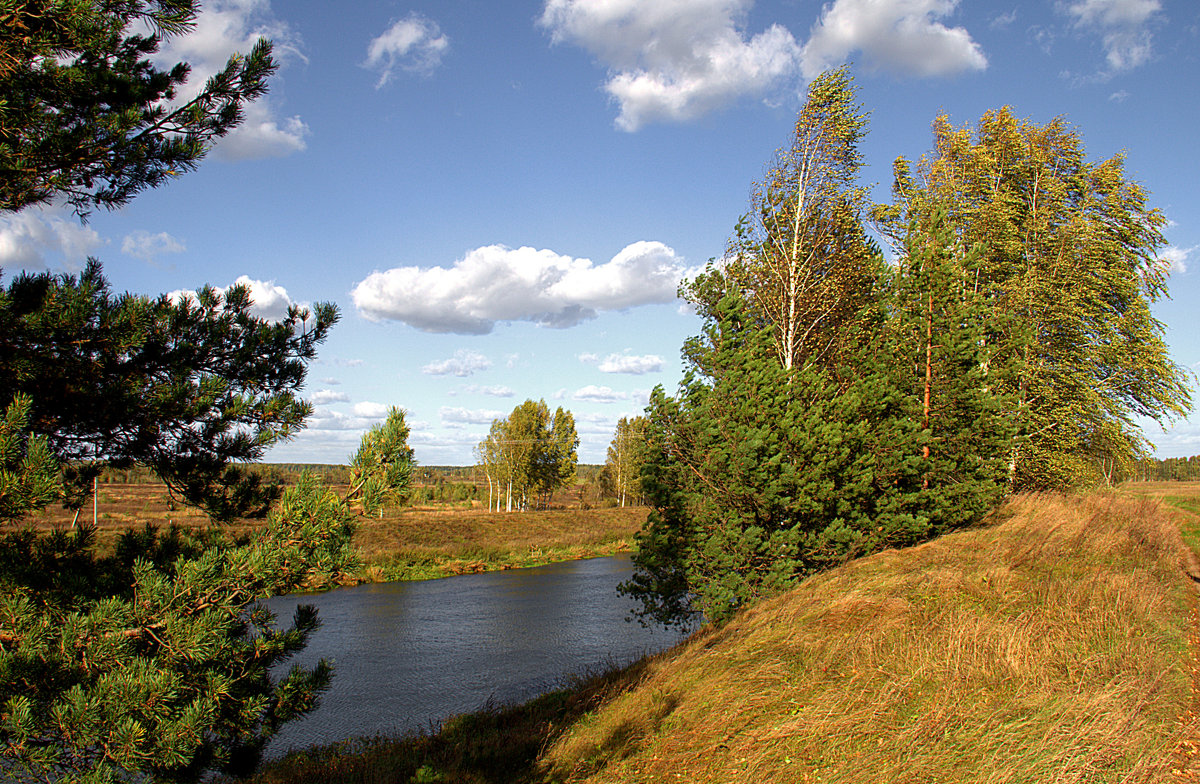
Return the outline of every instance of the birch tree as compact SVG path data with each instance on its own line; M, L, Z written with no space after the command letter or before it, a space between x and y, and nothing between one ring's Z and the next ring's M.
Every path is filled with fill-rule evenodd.
M989 379L1009 400L1007 413L1017 434L1008 447L1008 477L1012 489L1060 487L1097 479L1106 463L1127 464L1144 454L1148 444L1133 418L1142 416L1162 422L1184 415L1190 408L1189 375L1170 359L1161 324L1151 314L1152 303L1166 295L1167 266L1157 255L1165 245L1163 213L1150 205L1147 189L1125 177L1123 154L1089 163L1080 134L1059 117L1043 125L1017 118L1008 107L986 113L975 127L954 128L944 115L934 122L934 148L915 165L902 158L895 163L895 203L875 211L885 231L901 245L908 230L940 210L965 244L982 243L985 248L975 279L994 316L987 339L993 346Z
M712 279L691 284L686 293L693 302L700 301L702 313L732 287L747 295L749 310L774 329L776 353L785 370L805 364L834 362L846 343L855 339L855 323L870 300L880 261L879 251L867 237L862 222L866 196L864 188L855 182L863 161L857 147L867 127L867 115L862 109L846 67L824 73L809 85L805 103L797 118L791 145L777 152L764 180L753 187L750 213L739 222L724 260L707 271L724 282L714 288Z

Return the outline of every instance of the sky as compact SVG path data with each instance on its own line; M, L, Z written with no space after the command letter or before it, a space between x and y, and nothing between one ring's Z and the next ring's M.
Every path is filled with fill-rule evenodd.
M1200 5L1188 0L447 0L335 3L320 0L207 0L193 32L165 43L159 63L190 62L193 86L265 34L281 64L267 95L248 108L244 125L219 143L197 169L83 224L61 205L0 216L0 264L7 280L16 270L77 272L89 255L100 259L114 289L154 295L243 282L251 287L259 314L276 317L292 303L334 302L342 317L310 367L303 396L315 405L306 430L265 455L272 462L347 462L364 431L395 405L407 410L417 460L424 465L466 465L491 423L528 398L570 410L578 423L581 463L602 463L618 418L640 414L656 384L673 391L681 377L680 347L702 324L675 296L679 280L720 255L776 149L787 146L807 83L825 69L848 63L870 118L862 179L877 202L889 199L892 161L928 152L935 116L965 126L1003 105L1039 124L1061 115L1081 133L1090 161L1125 154L1127 176L1145 186L1166 217L1171 299L1155 305L1175 361L1194 374L1200 365L1200 200ZM1163 429L1151 421L1145 431L1161 457L1200 454L1199 414Z

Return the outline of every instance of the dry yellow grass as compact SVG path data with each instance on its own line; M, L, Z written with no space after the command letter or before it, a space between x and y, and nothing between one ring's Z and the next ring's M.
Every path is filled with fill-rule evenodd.
M433 577L457 573L526 566L612 554L633 550L633 537L645 521L648 510L644 507L596 509L561 509L562 503L573 499L565 492L557 509L523 512L490 512L467 503L390 508L381 517L360 517L353 544L363 565L360 578L376 581ZM101 552L110 551L120 532L149 524L164 526L174 523L187 527L209 526L206 516L194 509L171 501L163 484L100 484L96 498L97 540ZM23 521L39 529L70 528L74 515L58 506L30 516ZM250 532L262 522L242 519L226 527L233 533ZM80 518L89 523L94 515L91 502L80 511Z
M1170 516L1155 501L1103 495L1078 498L1033 495L1010 502L991 524L902 551L888 551L807 580L799 589L754 607L720 630L707 630L669 655L648 663L639 684L560 735L542 757L542 775L553 781L626 782L1111 782L1167 780L1190 698L1186 636L1192 591L1180 568L1186 552Z

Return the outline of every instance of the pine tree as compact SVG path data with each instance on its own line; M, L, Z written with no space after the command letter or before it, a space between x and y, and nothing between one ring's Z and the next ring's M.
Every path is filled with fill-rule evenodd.
M77 502L103 464L119 468L146 464L185 502L199 506L216 519L264 515L280 489L239 465L258 460L268 447L297 433L312 408L296 396L304 381L306 365L339 316L333 305L318 304L310 311L293 308L282 321L272 322L250 316L249 290L238 285L224 292L204 287L195 300L113 294L96 261L90 260L81 275L21 274L0 292L0 406L7 406L20 394L29 398L29 431L45 440L66 471L68 500Z
M163 71L149 61L165 39L193 29L199 0L16 0L0 4L0 211L13 211L63 197L83 216L95 207L116 208L144 189L156 187L183 172L193 170L214 142L242 122L244 105L265 93L267 80L275 69L269 40L259 39L247 56L235 55L190 101L175 100L190 71L185 62Z
M403 500L403 493L409 486L414 463L413 450L406 444L410 433L403 410L390 407L384 422L371 428L363 437L359 448L351 461L351 488L348 496L365 515L377 513L382 517L384 506Z
M890 358L870 345L854 359L855 373L838 373L816 366L786 369L778 361L772 327L760 327L742 299L733 293L719 302L701 342L707 351L702 371L690 370L673 398L656 389L649 404L648 458L642 481L653 509L646 527L638 536L635 576L621 590L642 602L642 615L662 623L686 623L697 613L717 623L758 598L783 590L808 574L881 547L910 544L962 523L923 495L921 447L927 438L912 415L913 397L900 388Z

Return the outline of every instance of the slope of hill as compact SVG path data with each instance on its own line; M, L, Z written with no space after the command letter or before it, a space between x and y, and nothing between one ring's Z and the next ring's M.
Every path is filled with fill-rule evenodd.
M1167 778L1190 699L1187 644L1191 590L1182 568L1185 552L1176 526L1154 502L1102 496L1071 498L1034 495L1005 505L999 522L902 551L885 552L806 581L800 588L747 611L725 628L704 633L647 668L638 685L569 728L544 754L542 771L550 780L612 782L1033 782L1156 781Z

